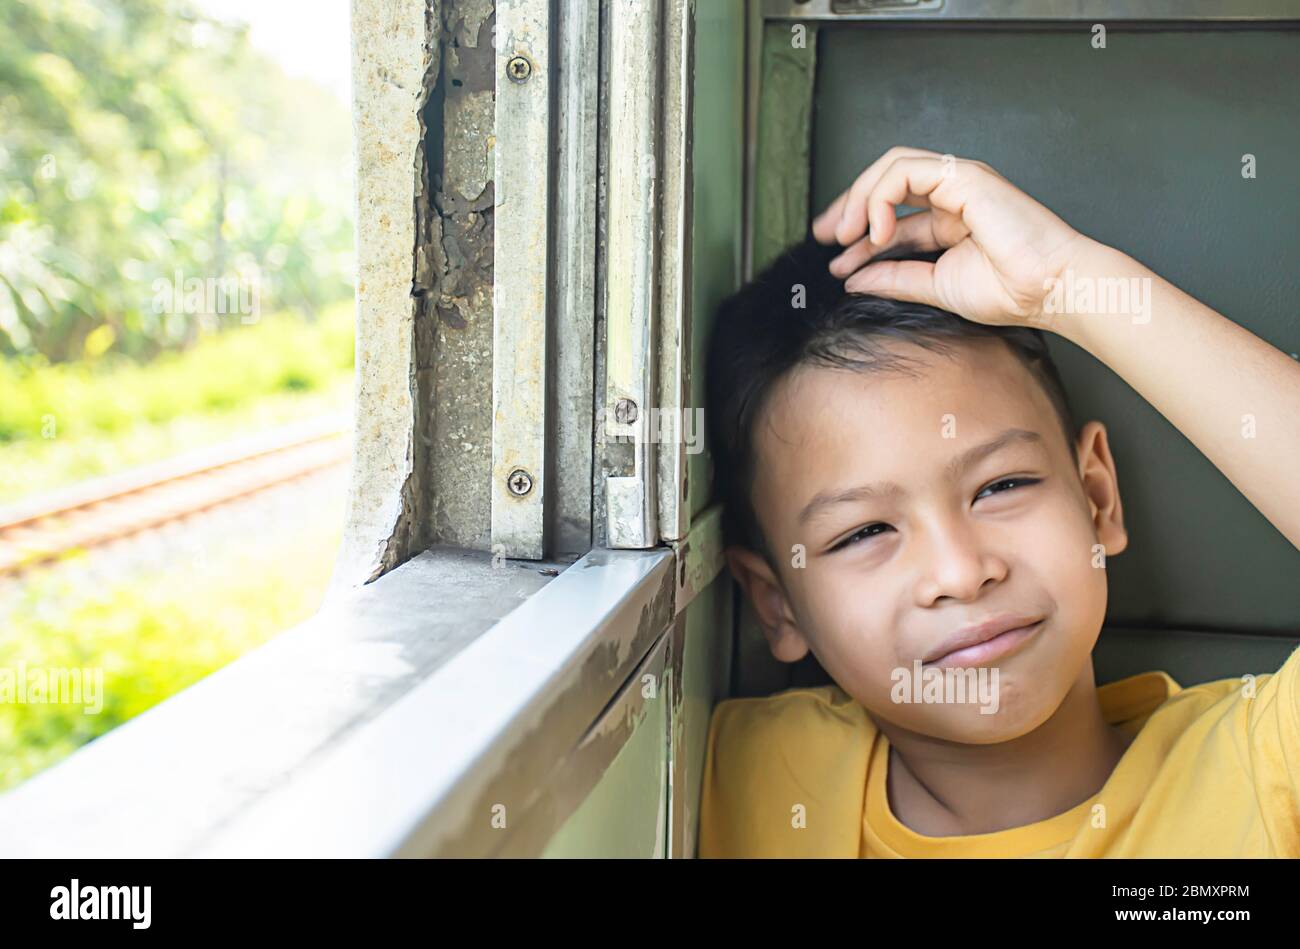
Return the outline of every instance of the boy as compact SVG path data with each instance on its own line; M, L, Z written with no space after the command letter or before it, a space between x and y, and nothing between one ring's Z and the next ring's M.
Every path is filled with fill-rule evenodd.
M1116 470L1101 422L1076 426L1040 329L1058 332L1106 363L1181 429L1292 543L1300 541L1300 365L1118 251L1084 237L985 165L898 147L874 163L813 224L815 242L797 246L722 306L708 357L708 421L730 570L750 598L774 656L793 663L812 651L836 684L719 702L710 725L700 817L699 856L1300 856L1300 649L1275 673L1184 688L1157 670L1097 688L1090 656L1107 610L1105 559L1127 546ZM1135 281L1150 289L1139 315L1061 305L1059 287ZM1239 420L1248 412L1269 437L1243 442ZM926 209L897 219L898 203Z

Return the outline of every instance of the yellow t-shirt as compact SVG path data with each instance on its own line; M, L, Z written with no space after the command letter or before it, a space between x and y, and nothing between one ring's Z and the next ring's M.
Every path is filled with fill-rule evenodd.
M889 745L861 705L835 685L793 689L769 697L728 699L716 705L710 725L703 778L698 854L707 857L1300 857L1300 652L1297 648L1276 673L1255 676L1253 697L1243 679L1231 677L1183 689L1164 671L1148 672L1097 687L1105 720L1137 735L1100 791L1068 811L1035 823L986 834L928 838L906 827L891 812L885 790Z

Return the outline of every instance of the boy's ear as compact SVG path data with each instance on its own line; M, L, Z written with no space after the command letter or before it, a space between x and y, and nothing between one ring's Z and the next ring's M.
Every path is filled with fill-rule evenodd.
M1123 521L1122 505L1114 461L1109 448L1107 432L1103 423L1094 420L1085 424L1077 437L1079 473L1085 496L1088 501L1098 541L1103 545L1107 556L1121 553L1127 546L1127 534Z
M808 643L797 624L780 580L762 556L743 546L734 545L726 548L724 553L732 575L749 597L774 657L780 661L790 663L802 659L809 651Z

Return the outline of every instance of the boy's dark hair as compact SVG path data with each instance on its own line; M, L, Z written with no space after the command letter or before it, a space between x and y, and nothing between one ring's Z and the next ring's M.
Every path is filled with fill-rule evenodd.
M706 431L714 466L715 499L722 503L724 545L739 544L762 554L776 568L751 502L755 461L754 424L779 379L798 366L812 364L846 369L906 371L908 359L881 346L885 339L902 340L938 352L951 352L951 341L990 337L1001 339L1037 379L1053 403L1073 453L1077 431L1067 396L1041 329L982 325L933 306L844 291L844 281L830 274L827 264L844 249L837 245L821 245L810 237L789 247L756 278L720 303L709 344L706 368ZM922 252L904 247L882 253L872 260L937 260L942 252ZM801 287L803 307L796 305Z

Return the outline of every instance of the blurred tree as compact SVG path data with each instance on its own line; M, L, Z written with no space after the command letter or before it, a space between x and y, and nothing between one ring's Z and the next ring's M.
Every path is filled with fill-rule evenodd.
M243 30L203 17L185 0L0 0L0 354L37 365L117 353L142 361L165 349L183 348L203 333L250 321L251 313L211 315L211 287L238 287L259 313L289 307L308 313L351 294L352 248L350 119L344 106L315 83L292 79L250 46Z

